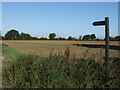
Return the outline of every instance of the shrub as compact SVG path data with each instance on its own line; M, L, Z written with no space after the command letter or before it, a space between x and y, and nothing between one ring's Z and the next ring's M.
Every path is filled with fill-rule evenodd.
M93 59L95 58L87 58L89 59L79 58L81 59L71 58L69 59L69 63L66 63L66 56L62 55L51 55L48 57L40 57L33 55L24 55L22 54L14 61L10 63L8 67L6 67L3 71L3 78L4 80L3 85L7 84L8 86L6 87L19 88L113 88L118 87L120 86L118 77L120 64L120 59L118 58L113 58L110 63L110 66L108 75L106 77L106 69L103 67L105 67L103 63L97 62Z

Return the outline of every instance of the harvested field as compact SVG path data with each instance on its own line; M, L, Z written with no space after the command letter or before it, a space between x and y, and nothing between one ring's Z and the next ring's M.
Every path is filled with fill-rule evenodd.
M23 53L27 54L29 53L41 56L45 56L45 57L51 54L64 54L65 51L68 46L70 50L70 56L73 56L79 58L84 57L88 57L88 58L92 56L93 57L94 57L98 60L99 60L103 59L104 55L104 49L102 48L89 48L80 46L80 47L73 45L74 44L93 44L104 45L104 41L51 41L53 40L49 41L41 40L42 41L34 40L4 40L3 43L8 45L9 46L16 48L17 50ZM116 50L110 50L110 56L111 58L117 56L118 56L118 52L120 51ZM115 41L111 41L110 44L110 45L114 45L119 46L119 42Z
M70 44L93 44L104 45L106 43L103 41L65 41L61 40L63 41L58 40L60 41L53 40L47 41L49 40L2 40L3 44L5 42L30 42L43 43L49 43L47 42L52 43L59 43L57 42L62 43L64 43L67 44L65 43ZM120 46L120 41L110 41L110 45L113 45Z

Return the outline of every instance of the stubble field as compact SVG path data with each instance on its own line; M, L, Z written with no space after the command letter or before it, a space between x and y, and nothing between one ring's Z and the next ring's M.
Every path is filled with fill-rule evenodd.
M68 47L70 51L70 57L75 57L80 58L84 57L88 58L91 57L95 57L97 61L98 60L101 60L99 61L103 60L105 50L103 49L105 48L89 48L80 46L72 45L75 44L99 44L104 45L104 41L53 41L55 40L51 41L45 41L43 40L39 41L35 40L37 41L29 40L6 40L4 41L3 39L2 43L4 44L8 44L7 45L16 49L22 53L27 54L32 54L44 57L50 56L48 55L53 54L51 55L60 54L64 54L64 53L67 48ZM110 49L110 58L114 57L118 57L118 52L119 52L118 50L114 50ZM119 42L115 41L111 41L110 44L110 45L114 45L119 46Z

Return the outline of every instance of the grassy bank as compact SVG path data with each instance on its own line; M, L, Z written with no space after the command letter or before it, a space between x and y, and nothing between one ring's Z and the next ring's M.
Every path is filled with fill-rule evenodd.
M24 54L15 55L13 59L12 62L8 63L8 65L3 71L3 87L22 88L119 88L120 84L118 75L119 77L120 59L118 58L112 58L110 62L110 66L108 72L109 72L106 76L106 72L105 68L104 63L98 62L93 58L81 58L69 57L69 48L67 48L64 54L59 54L53 55L51 54L47 57L40 57L36 55L32 55L28 54L24 55ZM5 54L5 47L8 48L9 48L8 46L4 46L3 50ZM10 53L14 53L17 51L12 50L12 52ZM10 56L10 55L14 55L13 54L8 54L8 56L12 59ZM9 53L10 48L9 50L7 49Z
M21 53L12 47L10 47L6 44L1 44L2 48L2 55L7 58L7 59L11 61L12 60L16 60L17 56Z

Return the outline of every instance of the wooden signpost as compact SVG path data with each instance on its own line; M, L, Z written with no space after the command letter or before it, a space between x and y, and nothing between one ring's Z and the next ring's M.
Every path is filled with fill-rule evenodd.
M109 17L105 17L105 21L103 21L93 22L94 27L95 26L98 26L105 25L105 56L106 66L108 70L109 58Z
M105 25L105 21L97 21L99 22L94 22L93 25L96 26Z

